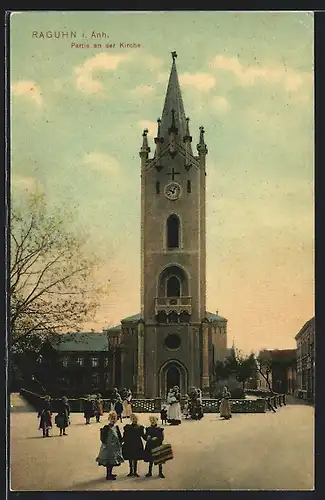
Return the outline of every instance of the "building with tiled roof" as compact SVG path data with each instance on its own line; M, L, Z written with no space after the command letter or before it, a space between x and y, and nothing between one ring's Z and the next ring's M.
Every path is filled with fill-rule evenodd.
M99 392L104 395L109 393L113 386L120 386L120 356L119 343L120 333L118 333L114 344L114 331L110 336L106 331L100 332L77 332L58 334L44 345L40 358L40 362L35 374L52 395L78 395L91 394Z

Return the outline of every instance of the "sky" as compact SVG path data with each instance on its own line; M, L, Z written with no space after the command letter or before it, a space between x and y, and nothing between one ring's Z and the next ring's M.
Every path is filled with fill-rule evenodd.
M199 126L204 125L207 147L207 309L228 319L228 344L245 351L296 347L294 337L306 321L314 315L314 175L313 14L308 12L101 12L25 12L13 14L10 22L11 83L11 189L13 198L23 200L26 193L37 189L44 192L50 206L67 206L75 215L76 228L88 236L88 253L96 252L104 261L99 275L104 285L110 283L108 296L103 297L95 321L85 327L100 330L138 312L140 307L140 150L142 129L148 127L150 147L153 152L157 118L161 115L172 61L171 51L177 50L177 67L186 114L190 117L190 129L194 145L198 143ZM106 33L106 38L93 38L92 33Z

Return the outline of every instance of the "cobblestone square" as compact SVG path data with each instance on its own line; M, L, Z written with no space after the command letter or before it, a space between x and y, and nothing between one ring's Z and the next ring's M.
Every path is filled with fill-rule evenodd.
M221 421L218 414L206 414L201 421L186 420L179 426L165 426L165 441L171 443L174 451L174 459L164 465L165 479L158 478L156 469L152 478L144 478L148 465L141 462L139 466L140 478L127 478L128 468L127 462L114 470L118 475L116 482L105 481L105 468L97 466L95 459L99 450L99 429L101 425L94 422L86 427L82 413L72 414L67 437L59 437L57 428L53 426L52 437L43 439L38 428L37 412L26 409L17 395L12 401L10 446L11 462L11 489L15 491L147 490L312 490L314 486L314 407L302 404L294 404L281 407L276 413L254 414L234 414L230 421ZM139 423L148 425L149 414L139 414Z

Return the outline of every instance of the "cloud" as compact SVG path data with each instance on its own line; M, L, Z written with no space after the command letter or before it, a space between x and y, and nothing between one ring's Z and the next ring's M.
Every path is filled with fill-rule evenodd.
M131 90L131 92L134 96L145 97L150 95L155 90L153 85L145 84L141 84Z
M33 81L22 80L22 81L15 82L12 86L12 94L18 96L22 96L27 98L35 102L39 106L43 106L43 100L42 93L38 85Z
M163 65L165 63L160 59L155 57L149 54L145 55L141 54L141 61L142 65L144 62L148 69L155 71L159 70Z
M16 189L30 192L34 192L40 190L41 190L41 185L38 180L32 177L28 176L24 176L17 174L12 173L11 178L11 185L12 191L16 190Z
M225 97L221 96L216 96L210 99L210 106L218 112L223 114L227 112L230 106L229 102Z
M167 84L169 77L170 76L168 72L158 72L156 76L156 83L158 84L162 84L167 86Z
M75 68L76 80L76 87L82 92L93 94L102 94L104 87L103 83L95 79L96 73L102 71L113 71L124 61L125 61L131 58L128 54L108 54L103 52L98 54L90 59L86 60L84 64Z
M263 83L282 84L287 92L295 91L301 88L305 82L311 83L312 75L307 72L298 72L284 65L275 64L271 65L262 65L258 64L254 67L246 67L235 57L228 57L219 54L215 56L210 65L213 68L228 71L235 75L240 85L244 86L250 86Z
M99 152L86 153L83 159L82 164L92 169L106 173L115 175L120 172L120 165L118 161L113 157L103 153Z
M179 76L180 84L183 86L195 87L195 89L202 91L207 91L216 86L216 80L214 76L207 73L195 73L193 74L189 73L185 73Z
M148 135L152 137L153 137L156 135L157 129L157 122L152 121L148 120L141 120L137 123L143 132L144 129L148 129Z

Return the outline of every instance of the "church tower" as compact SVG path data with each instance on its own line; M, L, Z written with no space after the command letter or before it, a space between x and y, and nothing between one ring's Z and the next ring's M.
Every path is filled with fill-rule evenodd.
M201 322L205 315L206 291L205 177L207 148L204 141L204 128L200 127L200 139L197 147L198 155L194 156L192 149L192 139L189 128L189 119L185 113L176 66L176 53L172 53L173 61L161 118L157 122L157 133L153 158L149 156L150 151L147 140L147 129L143 133L143 143L140 151L141 163L141 221L142 225L141 240L142 265L141 276L142 281L141 294L142 313L145 326L145 362L147 375L157 373L159 377L153 377L146 382L146 392L163 396L171 385L180 385L182 394L191 385L209 387L209 374L202 371L202 340L200 336Z
M157 130L152 153L148 141L148 129L143 131L140 151L141 167L141 313L122 320L122 338L126 351L122 365L123 385L133 387L136 394L149 398L158 397L165 398L169 388L178 385L183 395L193 386L201 388L204 394L209 394L214 361L220 357L222 349L226 349L226 319L206 311L206 159L208 151L205 142L203 125L198 132L199 139L194 153L190 128L190 121L185 112L176 66L176 52L172 52L172 65L161 117L157 121ZM129 374L132 370L133 379Z

